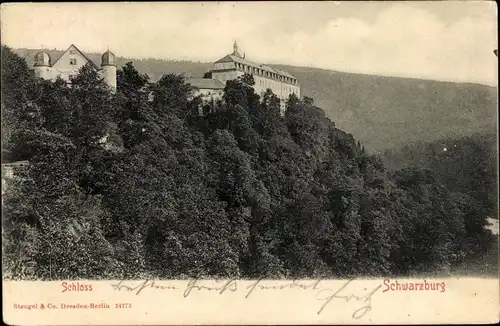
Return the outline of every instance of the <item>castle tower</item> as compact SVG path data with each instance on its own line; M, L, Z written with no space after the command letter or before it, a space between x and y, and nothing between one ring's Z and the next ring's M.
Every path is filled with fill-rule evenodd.
M51 79L51 63L50 56L45 52L40 52L35 55L34 71L36 77L46 79Z
M117 74L116 59L114 54L108 50L102 56L102 62L101 67L103 72L102 73L103 77L106 82L111 88L114 91L116 91L117 85Z

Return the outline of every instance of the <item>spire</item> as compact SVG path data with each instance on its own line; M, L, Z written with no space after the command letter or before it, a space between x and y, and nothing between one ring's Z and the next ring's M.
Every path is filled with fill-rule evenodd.
M233 55L240 57L238 50L238 46L236 41L234 41L233 48Z

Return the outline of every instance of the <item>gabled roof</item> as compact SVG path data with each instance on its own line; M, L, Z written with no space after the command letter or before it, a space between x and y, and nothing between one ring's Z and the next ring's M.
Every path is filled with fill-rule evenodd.
M296 79L296 77L295 77L286 71L285 70L273 68L277 73L283 76Z
M269 66L261 64L258 64L246 59L240 57L233 54L229 54L214 62L215 63L235 62L239 63L256 68L261 69L265 71L277 74L283 76L296 79L297 78L283 70L279 69L275 69Z
M200 89L216 89L221 90L225 88L225 84L220 81L215 79L203 78L188 78L190 79L186 79L186 83L189 83L193 88Z
M91 60L81 51L73 44L71 44L66 51L62 52L59 56L52 64L53 67L60 59L63 55L69 51L72 47L76 49L95 69L99 70L99 67Z
M215 63L234 62L238 57L231 54L229 54L214 62Z

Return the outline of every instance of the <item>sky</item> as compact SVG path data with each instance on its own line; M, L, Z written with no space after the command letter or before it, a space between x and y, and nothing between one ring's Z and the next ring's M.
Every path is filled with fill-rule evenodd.
M497 47L497 4L491 1L393 2L319 2L249 2L131 3L31 3L1 4L1 43L16 48L34 48L65 49L74 44L83 51L104 52L108 48L119 56L137 58L154 58L212 62L231 52L233 42L237 41L241 52L245 53L247 59L260 63L304 66L350 72L465 82L472 82L496 86L498 58L492 53Z

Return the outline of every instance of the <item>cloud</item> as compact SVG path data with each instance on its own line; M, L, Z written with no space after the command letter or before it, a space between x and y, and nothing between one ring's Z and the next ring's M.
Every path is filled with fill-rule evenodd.
M496 46L496 20L494 15L473 19L469 17L461 19L451 24L444 23L427 11L402 4L393 6L387 10L380 13L373 24L369 24L362 20L340 18L330 20L318 33L308 34L299 31L290 37L287 47L292 48L296 44L299 51L292 56L281 50L279 45L266 45L276 49L273 56L280 61L345 71L448 80L470 81L496 85L497 59L492 53Z
M18 4L2 5L2 41L14 47L48 47L65 48L73 43L85 50L102 51L108 46L119 55L137 57L153 57L201 61L212 61L230 52L235 38L249 58L259 62L290 64L353 72L459 81L468 81L496 85L497 57L492 53L496 46L496 7L487 2L479 6L481 10L472 11L472 5L452 2L444 7L430 4L416 6L410 3L381 4L351 3L254 3L227 3L209 3L87 4L66 3L56 4Z

